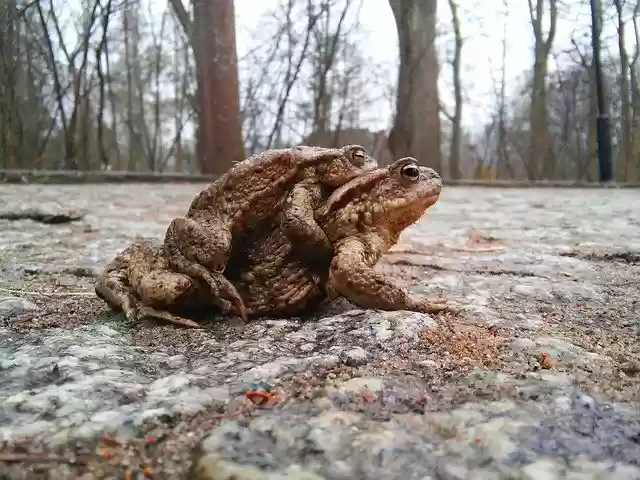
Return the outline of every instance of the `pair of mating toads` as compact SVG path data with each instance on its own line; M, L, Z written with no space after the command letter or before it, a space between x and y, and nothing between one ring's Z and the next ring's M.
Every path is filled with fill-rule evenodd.
M149 240L138 240L115 257L97 281L96 294L114 310L122 310L130 321L150 317L186 327L200 327L186 317L190 312L214 309L247 320L248 315L269 314L294 315L314 307L338 293L360 307L435 313L449 308L444 301L415 297L373 269L378 259L396 243L401 232L420 218L439 198L443 183L438 174L409 157L398 160L387 167L379 168L376 160L367 155L363 146L351 145L339 149L301 146L288 149L270 150L239 163L201 192L193 201L186 215L171 221L162 245Z

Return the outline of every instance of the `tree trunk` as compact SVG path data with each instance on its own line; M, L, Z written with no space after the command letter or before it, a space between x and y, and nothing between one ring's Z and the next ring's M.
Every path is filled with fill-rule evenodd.
M622 129L622 139L620 152L617 161L616 176L618 181L624 181L628 179L628 172L631 168L632 164L632 156L633 144L631 122L631 106L629 76L629 56L626 48L624 39L625 33L625 22L623 16L623 11L624 3L620 0L614 0L614 4L617 12L618 34L618 44L620 60L620 82Z
M239 93L235 33L234 0L193 0L194 12L194 50L196 61L199 112L198 141L198 155L200 159L202 172L206 174L221 174L227 171L233 163L244 159L244 152L239 109Z
M633 13L632 20L635 43L634 52L629 65L630 90L631 102L631 164L627 172L627 181L634 182L640 180L640 134L640 83L638 79L638 61L640 58L640 26L637 21L640 16L640 1L636 1Z
M632 154L631 152L632 162L630 168L627 172L627 180L633 182L640 180L640 149L639 145L640 121L640 83L636 70L636 62L631 62L630 69L631 104L632 122L632 131L631 135L632 141Z
M138 171L141 164L141 160L143 155L141 149L141 142L139 136L139 125L137 124L134 106L135 95L136 95L133 76L134 64L140 60L134 55L137 51L134 45L136 44L138 36L137 32L138 27L136 14L130 2L125 5L123 17L123 23L125 50L124 52L126 71L127 94L126 97L126 120L128 139L127 170L132 171Z
M580 180L584 180L588 182L596 182L599 180L598 167L598 149L596 123L592 120L598 117L598 110L595 73L595 63L592 59L589 71L590 80L589 85L589 110L588 135L588 146L587 153L588 157L586 167L581 169Z
M555 162L552 138L550 133L547 100L547 66L548 58L555 35L557 19L557 0L548 0L550 5L549 20L549 31L545 38L542 29L545 0L538 0L535 6L528 0L529 8L534 37L534 63L530 113L530 136L529 171L538 179L542 178L551 179L555 177Z
M439 112L438 79L438 61L435 48L437 0L389 0L395 19L399 38L400 58L395 119L389 138L389 148L395 158L410 156L416 157L421 163L429 166L440 172L441 168L441 132Z
M498 132L496 177L499 179L514 178L514 173L507 146L506 115L506 72L507 64L506 60L507 52L507 32L508 10L507 0L503 0L503 4L505 13L501 43L501 74L498 104Z
M449 0L450 11L451 10L455 41L455 46L453 64L453 81L455 100L455 109L452 121L452 131L450 148L449 167L449 176L453 179L458 179L461 177L460 166L460 161L462 121L462 107L463 103L462 94L461 69L461 57L463 41L457 7L455 0Z

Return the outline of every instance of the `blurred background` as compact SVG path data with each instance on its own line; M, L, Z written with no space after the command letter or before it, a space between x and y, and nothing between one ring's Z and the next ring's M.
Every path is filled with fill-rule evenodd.
M589 0L179 0L7 0L0 3L0 169L95 170L218 174L254 152L302 143L329 146L358 143L383 162L410 154L441 172L445 178L598 181L596 118L598 113ZM616 181L640 181L640 65L640 0L599 0L595 2L599 31L605 110L610 116L613 170Z

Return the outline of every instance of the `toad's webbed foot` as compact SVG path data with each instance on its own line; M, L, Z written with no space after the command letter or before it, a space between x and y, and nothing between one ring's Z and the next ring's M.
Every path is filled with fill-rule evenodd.
M97 282L95 288L96 295L106 303L110 309L116 312L122 311L129 322L134 322L137 320L140 303L136 297L132 289L122 276L113 272L107 272L100 277Z
M135 295L135 291L128 281L128 271L132 252L135 252L135 248L130 247L119 254L106 266L104 271L97 280L95 287L95 294L106 303L110 309L117 312L121 310L129 321L135 321L137 318L137 314L140 302Z
M158 310L142 303L136 296L133 289L128 283L122 272L109 271L101 276L98 280L95 289L97 296L107 303L112 310L123 312L128 322L135 323L147 317L156 319L171 323L177 326L188 328L201 328L196 322L173 315L165 311Z
M196 263L192 263L187 260L174 257L171 260L172 267L188 276L201 279L206 283L210 290L211 298L211 303L217 306L224 313L229 313L238 315L245 324L247 321L247 311L244 302L237 291L234 285L222 274L218 272L210 272L203 266Z
M173 220L170 224L166 234L164 246L169 264L173 270L203 281L209 286L211 297L211 301L225 313L233 313L239 315L245 323L247 319L246 308L243 301L234 285L221 273L226 266L231 247L231 232L215 218L204 221L199 221L189 218L180 217Z
M435 298L423 297L414 297L412 296L407 298L407 305L405 309L430 314L434 314L444 312L448 312L457 313L457 309L448 303L447 300L442 297Z
M199 324L191 320L174 315L166 311L160 310L144 305L140 305L138 312L137 319L140 320L147 318L163 321L179 327L188 328L202 328Z

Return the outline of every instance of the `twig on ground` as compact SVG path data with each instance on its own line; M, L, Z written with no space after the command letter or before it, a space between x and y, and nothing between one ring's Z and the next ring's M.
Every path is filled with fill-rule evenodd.
M22 295L40 296L49 297L90 297L95 296L95 292L40 292L21 290L8 289L0 287L1 292L7 293L19 296Z
M627 281L615 283L608 282L598 283L598 285L603 286L618 287L623 286L627 286L635 284L640 283L640 280L629 280L631 281Z

